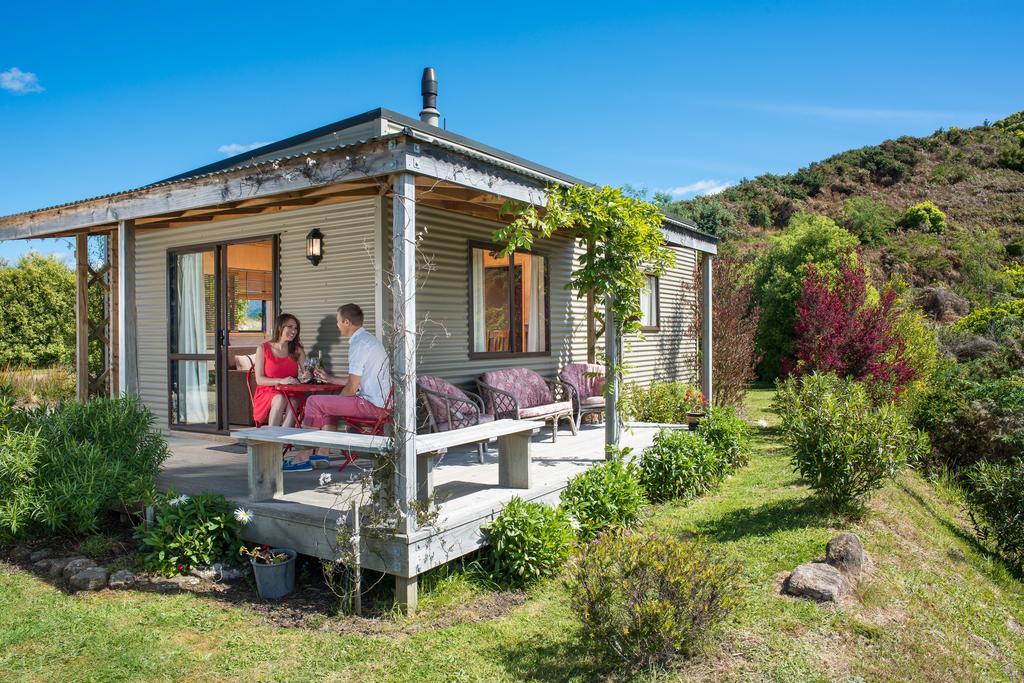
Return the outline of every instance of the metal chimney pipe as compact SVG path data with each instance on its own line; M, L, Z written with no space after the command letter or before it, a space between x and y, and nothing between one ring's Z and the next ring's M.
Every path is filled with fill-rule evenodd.
M423 100L423 108L420 114L420 120L435 127L439 125L440 112L436 108L437 100L438 86L435 68L430 67L424 68L421 84L421 92Z

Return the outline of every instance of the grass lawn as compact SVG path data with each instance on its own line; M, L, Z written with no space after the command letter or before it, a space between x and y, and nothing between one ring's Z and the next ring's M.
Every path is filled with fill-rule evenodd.
M869 518L851 527L822 513L791 469L771 424L758 430L753 461L712 494L686 506L656 506L647 524L668 534L703 533L744 564L745 601L725 625L719 645L668 675L669 680L1020 680L1024 672L1024 585L975 540L950 491L936 489L910 472L875 497ZM190 594L162 595L129 591L68 596L31 575L0 563L0 679L7 680L293 680L594 680L615 672L584 647L559 580L537 587L526 602L495 619L475 620L472 606L488 598L461 573L442 579L422 597L420 614L376 625L376 635L358 635L358 620L337 616L318 630L275 627L249 609ZM786 570L822 555L829 536L846 527L860 533L874 564L855 597L836 609L780 597L777 589ZM755 390L749 398L748 418L772 421L769 390ZM455 610L460 614L455 623L436 625ZM353 633L336 632L349 624Z

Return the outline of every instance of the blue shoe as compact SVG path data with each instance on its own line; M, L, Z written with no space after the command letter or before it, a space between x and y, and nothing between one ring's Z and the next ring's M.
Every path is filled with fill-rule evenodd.
M284 460L283 467L283 472L297 472L312 471L313 467L311 462L307 461L300 463L293 463L291 459L288 458Z
M329 456L320 454L311 454L309 457L309 461L314 469L320 469L330 467L330 461Z

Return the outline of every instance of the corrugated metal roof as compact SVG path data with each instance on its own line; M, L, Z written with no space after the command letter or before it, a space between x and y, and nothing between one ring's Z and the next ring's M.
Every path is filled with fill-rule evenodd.
M384 108L379 108L269 144L265 146L140 187L17 213L3 217L8 218L62 208L96 200L116 197L185 181L237 171L263 164L287 161L312 154L331 152L406 135L429 141L433 144L544 182L556 181L568 184L594 184L451 132L426 124L418 120ZM288 150L320 137L328 136L377 119L382 119L404 126L404 131L370 137L356 141L315 149L305 149L298 153L286 154ZM701 231L693 224L681 218L666 213L666 222L691 232L701 239L717 242L718 238ZM283 152L280 157L266 158L275 152Z

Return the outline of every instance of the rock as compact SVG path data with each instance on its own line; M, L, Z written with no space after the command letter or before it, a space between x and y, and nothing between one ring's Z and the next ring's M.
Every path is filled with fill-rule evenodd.
M1001 348L997 342L980 335L968 334L959 337L955 337L947 341L945 345L946 351L954 357L957 361L962 362L982 358L997 351Z
M97 566L95 562L88 558L78 558L67 563L63 569L62 574L65 580L69 580L73 576L83 571L84 570L93 568Z
M842 532L831 539L828 543L826 549L826 562L843 572L848 578L855 579L859 578L866 560L866 555L861 541L857 535L850 532Z
M36 562L44 559L49 558L54 554L53 550L49 548L44 548L31 552L28 559L32 562Z
M108 584L109 588L114 589L121 589L130 588L136 585L137 580L135 574L129 570L123 569L115 572L110 576Z
M1012 616L1008 616L1006 624L1008 629L1013 632L1020 636L1024 636L1024 627Z
M800 565L791 574L784 585L784 591L792 596L807 598L822 602L837 602L849 591L850 585L848 581L838 569L829 564L816 562Z
M48 572L49 569L52 563L52 559L41 559L33 564L33 568L40 572Z
M80 556L71 556L73 557L58 558L50 560L50 564L48 574L50 578L58 579L62 577L65 567L71 562L76 560L85 559Z
M26 546L17 546L11 551L11 556L15 561L20 562L30 559L32 551Z
M970 303L946 287L927 287L920 290L916 297L916 304L933 319L940 323L951 323L966 315L970 309Z
M76 573L70 577L69 582L70 587L76 590L98 590L104 588L107 584L108 577L107 570L102 567L92 566L84 569Z
M201 567L193 568L190 572L191 575L204 580L216 582L221 581L231 581L240 579L247 575L251 569L247 566L235 567L216 563L209 567Z

